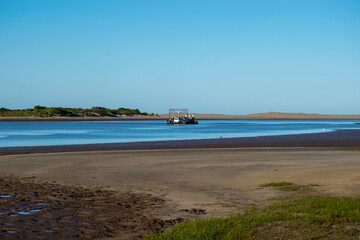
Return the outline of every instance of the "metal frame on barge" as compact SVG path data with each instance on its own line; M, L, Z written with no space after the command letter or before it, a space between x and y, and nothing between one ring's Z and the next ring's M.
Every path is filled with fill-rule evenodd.
M188 109L169 109L169 116L167 122L167 124L198 124L198 121L196 120L194 115L190 115L188 112ZM172 117L172 114L176 114L176 116ZM180 115L181 113L182 115L182 116Z

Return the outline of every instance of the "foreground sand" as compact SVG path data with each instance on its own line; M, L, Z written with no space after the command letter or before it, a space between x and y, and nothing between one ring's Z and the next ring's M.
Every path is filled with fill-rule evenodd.
M166 200L164 208L156 216L163 219L173 219L177 217L192 218L227 215L241 210L247 206L266 204L268 199L282 193L259 187L260 184L283 181L300 184L319 184L318 190L327 193L339 195L360 195L360 150L349 150L325 148L228 148L226 149L176 149L108 151L65 153L56 153L0 156L0 175L35 176L50 182L55 181L61 184L73 186L95 187L99 186L122 193L130 192L135 193L146 193ZM198 215L191 212L192 208L205 210L206 214Z
M69 186L46 182L34 177L26 177L0 176L0 239L72 239L76 238L91 239L116 236L120 239L137 239L147 235L158 234L173 225L184 220L179 218L167 220L159 219L153 216L157 210L162 208L164 200L147 194L139 194L121 193L95 188L88 188Z

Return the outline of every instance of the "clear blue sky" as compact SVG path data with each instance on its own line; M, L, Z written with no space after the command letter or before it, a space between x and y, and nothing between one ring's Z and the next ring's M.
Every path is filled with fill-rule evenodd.
M242 114L273 111L346 114L360 114L360 1L333 0L211 1L175 0L171 1L141 0L98 1L84 0L52 0L36 1L0 0L0 107L15 108L27 108L37 105L73 107L103 106L112 108L125 107L138 108L143 111L162 113L173 107L186 107L192 112L209 113Z

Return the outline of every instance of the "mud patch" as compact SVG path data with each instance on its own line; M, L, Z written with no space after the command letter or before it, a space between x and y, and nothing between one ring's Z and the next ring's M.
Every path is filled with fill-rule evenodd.
M194 208L190 209L182 209L181 211L189 213L189 214L202 215L206 214L206 210L202 209L199 209Z
M39 183L33 178L6 177L0 177L0 195L9 197L0 198L0 239L11 239L15 238L30 239L66 239L81 238L85 239L115 236L126 239L135 239L148 235L162 232L174 224L184 221L182 219L163 220L151 217L152 213L163 206L164 200L149 195L128 193L124 194L98 189L88 189L80 187L73 187L50 183Z

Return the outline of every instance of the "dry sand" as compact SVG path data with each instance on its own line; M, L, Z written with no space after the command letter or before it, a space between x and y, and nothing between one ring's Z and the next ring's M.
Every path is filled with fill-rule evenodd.
M35 176L50 182L55 181L61 184L73 186L95 187L99 186L122 193L130 192L135 193L146 193L166 200L164 208L156 215L163 219L173 219L177 217L194 218L214 216L223 216L240 211L245 207L249 206L266 204L269 198L283 193L258 186L265 183L285 181L298 184L319 184L318 190L325 193L344 195L360 195L360 150L348 150L325 148L229 148L225 149L178 149L107 151L67 153L58 153L11 155L0 156L0 175ZM193 208L206 210L206 215L196 215L185 211Z

